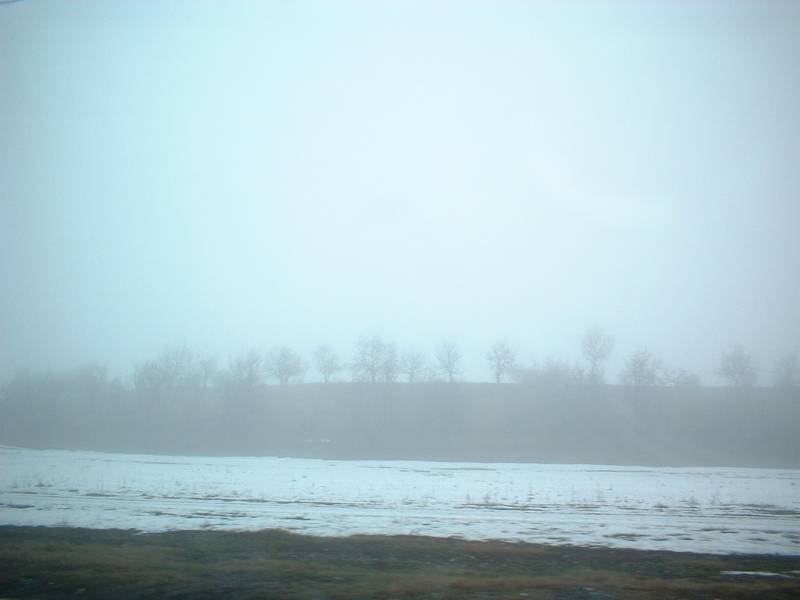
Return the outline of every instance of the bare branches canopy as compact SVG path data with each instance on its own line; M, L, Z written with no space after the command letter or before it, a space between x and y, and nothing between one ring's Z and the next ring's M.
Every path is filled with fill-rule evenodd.
M654 386L660 384L663 380L663 369L660 361L656 358L646 349L642 349L633 353L626 362L625 368L620 376L621 383L638 387L647 386Z
M773 382L775 387L788 388L793 388L800 387L800 364L797 354L787 354L778 360L773 375Z
M489 362L491 371L496 383L500 383L503 377L511 374L516 369L516 353L507 342L501 341L494 344L487 353L487 359Z
M342 369L342 365L336 352L329 345L322 345L317 348L314 353L314 357L316 366L325 383L329 383L334 375Z
M613 351L614 347L614 338L604 332L596 326L591 326L585 333L582 340L582 351L584 356L589 363L589 376L594 383L602 383L604 378L603 363L609 358Z
M399 363L399 372L405 376L406 380L410 383L415 382L422 374L426 366L426 362L425 357L422 352L415 350L408 350L401 356Z
M264 380L263 371L263 357L257 350L252 349L246 353L229 361L229 372L232 383L238 387L245 389L254 389L262 385Z
M351 365L353 380L370 383L385 382L392 382L396 380L399 369L397 354L394 344L384 341L382 337L376 334L370 337L362 337L357 341L353 360Z
M436 350L436 358L439 369L442 374L446 376L451 384L459 373L461 356L457 343L453 340L448 340L440 343Z
M278 381L279 385L285 385L289 383L292 378L296 378L302 376L307 369L306 365L301 357L287 346L282 346L275 349L268 354L265 361L265 369L266 373Z
M753 357L740 346L736 345L722 355L720 363L719 375L728 382L731 386L738 387L751 387L756 384L758 375Z

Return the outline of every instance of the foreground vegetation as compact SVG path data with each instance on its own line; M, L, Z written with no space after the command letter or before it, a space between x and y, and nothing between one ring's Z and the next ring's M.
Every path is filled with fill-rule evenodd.
M788 598L800 596L800 557L770 556L725 556L495 542L479 542L410 536L355 536L347 538L308 537L275 530L252 532L188 531L141 535L131 531L58 528L0 527L0 596L8 598L209 598L218 597L303 599L348 598L522 598L593 599L616 598ZM728 575L726 571L775 572L784 577Z

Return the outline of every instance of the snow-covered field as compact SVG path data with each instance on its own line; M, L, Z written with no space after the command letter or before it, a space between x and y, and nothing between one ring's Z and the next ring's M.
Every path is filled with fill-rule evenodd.
M175 529L243 529L282 528L310 534L343 535L358 533L413 534L481 539L502 539L558 544L578 544L720 553L742 552L800 554L800 470L713 468L662 468L579 465L452 463L387 461L339 461L278 458L184 457L31 450L0 447L0 520L1 524L131 528L147 531Z

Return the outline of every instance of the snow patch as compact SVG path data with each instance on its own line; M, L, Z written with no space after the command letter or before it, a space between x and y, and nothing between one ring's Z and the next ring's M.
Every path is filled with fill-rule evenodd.
M452 463L409 461L344 461L256 457L181 457L66 451L39 451L0 446L0 524L135 529L145 531L204 529L252 530L277 527L317 535L404 534L700 552L800 554L800 470L715 468L670 468L502 463Z

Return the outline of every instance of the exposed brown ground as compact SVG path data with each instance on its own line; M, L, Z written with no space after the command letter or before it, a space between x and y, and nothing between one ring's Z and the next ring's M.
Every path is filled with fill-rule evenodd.
M621 598L645 599L680 598L800 598L800 557L762 556L730 556L490 542L406 536L360 536L337 538L301 536L282 531L238 532L189 531L139 535L130 531L57 528L0 527L0 598L214 598L219 597L297 599L414 598L435 599L514 598L571 600ZM765 571L783 573L787 578L740 577L723 575L722 571Z

